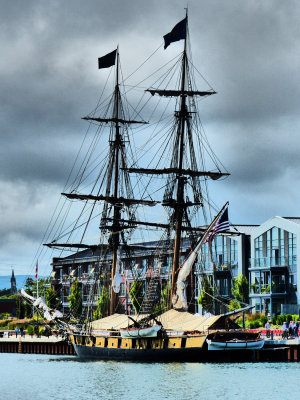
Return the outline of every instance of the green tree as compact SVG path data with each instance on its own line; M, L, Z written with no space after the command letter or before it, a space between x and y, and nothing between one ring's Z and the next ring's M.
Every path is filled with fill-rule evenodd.
M68 297L69 305L70 311L71 309L72 314L75 318L79 318L81 316L82 312L82 298L80 289L80 285L78 280L76 280L71 288L71 292L69 296Z
M60 301L59 297L56 291L55 291L51 286L47 288L45 294L45 298L47 306L53 309L55 309L59 307Z
M158 315L162 312L164 312L168 310L169 309L170 297L170 290L171 286L170 283L165 283L162 288L161 293L160 302L154 306L154 314Z
M236 306L237 304L240 306L235 308L241 308L246 305L244 304L249 304L249 284L247 279L243 274L239 274L236 278L233 279L233 283L232 292L236 302Z
M26 309L26 304L22 297L19 294L16 298L16 314L17 318L22 319L25 317Z
M210 279L205 275L202 280L202 287L200 295L198 299L198 302L206 312L208 312L213 313L214 309L214 305L213 294L214 292L210 282Z
M229 311L233 311L237 309L241 308L240 305L240 303L236 300L232 300L229 302L228 309Z
M9 297L11 294L11 290L9 289L5 289L7 288L0 290L0 297L5 298Z
M109 312L109 307L110 301L109 292L107 288L108 287L103 286L102 289L100 297L97 305L97 309L95 311L93 315L94 319L99 319L103 318L107 316Z
M141 307L143 298L142 290L143 288L143 282L144 281L135 279L131 287L130 292L129 291L132 301L132 303L136 312L137 313L138 313Z
M34 280L32 278L28 277L26 280L25 285L25 289L30 290L32 290L32 288L34 284ZM28 290L27 293L29 293Z

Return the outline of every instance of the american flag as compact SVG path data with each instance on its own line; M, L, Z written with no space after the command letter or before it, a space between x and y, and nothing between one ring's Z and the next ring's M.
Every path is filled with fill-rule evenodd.
M229 224L228 211L228 207L227 207L222 214L216 223L215 227L214 228L211 232L209 236L206 240L206 242L207 242L211 241L216 234L221 232L225 232L229 231L230 226Z
M36 263L35 275L35 279L38 279L38 259Z

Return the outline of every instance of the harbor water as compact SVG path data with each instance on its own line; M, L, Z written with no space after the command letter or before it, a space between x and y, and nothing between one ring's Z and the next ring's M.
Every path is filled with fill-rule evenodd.
M2 399L24 400L97 399L138 399L207 400L221 399L226 400L248 400L252 399L277 400L282 400L298 392L300 372L300 363L237 363L233 364L201 363L142 363L91 361L81 361L77 357L23 354L0 354L0 391Z

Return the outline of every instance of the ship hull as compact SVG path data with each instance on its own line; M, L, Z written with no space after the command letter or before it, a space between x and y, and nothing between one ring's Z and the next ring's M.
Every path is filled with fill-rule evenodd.
M70 335L70 338L78 357L85 359L112 360L129 361L138 361L142 362L155 361L159 362L172 361L182 362L183 361L201 361L203 352L203 346L207 335L195 336L185 336L166 338L144 338L136 339L116 337L94 337L82 335Z
M203 348L184 349L186 348L172 349L146 349L142 350L134 349L113 349L94 347L78 345L74 345L74 348L78 357L85 359L104 360L132 361L145 362L164 362L171 361L175 362L194 361L201 361L203 352Z

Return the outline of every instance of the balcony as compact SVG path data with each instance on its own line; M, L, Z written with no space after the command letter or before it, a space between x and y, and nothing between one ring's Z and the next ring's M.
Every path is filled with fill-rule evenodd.
M269 257L255 258L251 258L249 264L249 269L269 268L274 267L286 267L292 265L296 265L297 261L296 255L292 257Z
M203 272L207 273L220 272L230 272L235 268L238 266L237 262L212 263L210 262L211 263L206 263L205 262L204 267L200 264L196 264L195 271L196 275Z
M260 284L262 285L256 284L251 284L250 287L250 295L251 297L260 296L283 295L287 294L287 284L283 283L281 284L277 284L273 283L272 286L269 282L269 284Z

